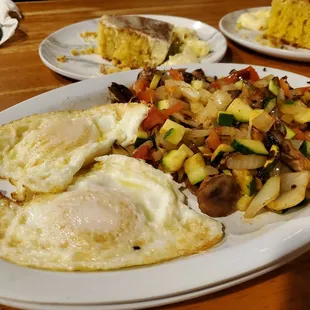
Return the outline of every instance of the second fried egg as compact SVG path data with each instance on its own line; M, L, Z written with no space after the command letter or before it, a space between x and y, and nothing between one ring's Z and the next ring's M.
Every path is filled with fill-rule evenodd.
M81 111L65 111L34 115L13 122L0 127L0 177L8 179L16 186L16 191L12 196L19 201L23 201L34 193L55 193L66 189L75 174L84 166L92 162L95 157L108 153L112 144L116 141L123 146L127 146L135 141L138 128L149 110L145 104L108 104Z

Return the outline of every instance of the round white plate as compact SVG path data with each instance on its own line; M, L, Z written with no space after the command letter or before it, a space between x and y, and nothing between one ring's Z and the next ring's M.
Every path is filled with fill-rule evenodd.
M62 75L78 80L82 80L95 77L102 75L100 72L100 64L111 64L103 59L98 55L94 55L72 56L70 52L71 48L79 48L90 45L95 47L96 41L86 44L79 34L86 31L97 31L98 19L94 19L81 22L68 26L57 31L48 36L41 44L39 48L39 54L43 62L48 68ZM167 22L179 27L185 27L196 30L200 38L208 42L212 51L208 56L201 58L201 63L211 63L220 61L226 52L227 44L225 37L216 29L202 22L186 18L161 15L140 15L143 16ZM64 63L58 62L56 57L60 55L66 55L68 61Z
M296 48L285 44L283 49L265 46L260 43L256 41L257 36L262 35L264 31L257 31L245 29L237 29L237 21L240 15L247 12L252 12L256 11L271 8L269 7L259 7L255 8L251 8L237 11L227 14L220 20L219 26L224 35L233 41L248 48L264 54L284 59L307 62L310 61L310 50L306 49Z
M178 295L174 296L135 303L114 304L106 305L87 305L87 310L120 310L143 309L157 307L169 304L176 303L196 298L222 290L245 282L265 274L291 261L309 250L310 246L308 245L289 255L274 264L242 277L214 286L185 294ZM5 304L12 307L20 308L26 310L85 310L85 305L71 305L67 304L65 305L30 303L22 302L13 300L0 300L0 304Z
M157 265L106 272L78 273L54 272L25 268L0 260L0 300L14 300L18 302L49 304L92 305L109 305L125 303L129 304L171 297L213 287L265 268L307 245L310 241L310 228L309 224L310 208L306 207L294 212L288 212L284 215L269 213L263 214L251 220L245 221L241 213L237 212L221 220L225 225L226 238L217 246L210 250L203 253ZM87 80L51 91L21 103L0 113L0 125L30 114L67 109L79 109L105 103L107 96L107 88L112 81L128 85L134 82L139 70L134 70ZM217 64L199 65L188 65L189 71L199 68L204 69L207 75L225 76L233 69L241 69L247 65L229 64ZM306 85L308 78L296 74L274 69L259 67L255 67L260 75L273 74L279 76L288 76L289 83L294 87ZM5 182L0 182L0 189L10 191ZM197 202L191 201L193 207L197 207Z

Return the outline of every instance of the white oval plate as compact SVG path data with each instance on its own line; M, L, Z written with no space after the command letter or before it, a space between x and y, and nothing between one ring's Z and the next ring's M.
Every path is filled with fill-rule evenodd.
M41 44L39 48L39 54L44 64L52 70L62 75L78 80L82 80L100 76L100 64L109 64L111 63L103 59L98 55L94 55L72 56L70 52L71 48L80 48L87 45L79 35L83 31L97 31L98 19L94 19L81 22L68 26L57 31L48 36ZM186 18L161 15L139 15L167 22L179 27L185 27L196 30L200 38L208 42L212 51L208 56L201 58L201 63L211 63L220 61L226 52L227 44L225 37L216 29L202 22ZM64 63L58 62L56 58L59 55L66 55L68 61ZM96 41L88 44L89 45L96 46Z
M244 221L241 213L237 212L221 220L225 225L226 236L222 243L212 249L203 253L157 265L106 272L78 273L54 272L25 268L0 260L0 300L13 300L23 302L48 304L95 305L110 305L124 303L134 303L173 296L213 287L268 267L293 252L302 248L310 242L310 228L309 224L310 208L306 207L294 212L288 212L284 215L268 213L259 216L252 220ZM30 114L67 109L81 109L106 102L107 95L106 88L113 81L127 85L131 84L135 80L139 70L135 70L91 79L54 90L21 103L0 113L0 125ZM197 64L187 66L190 71L201 67L209 75L225 76L233 69L241 69L247 65L229 64L213 64L203 65ZM293 87L306 85L308 78L296 74L269 68L265 71L263 67L256 67L260 75L273 74L279 76L287 75L289 80ZM0 185L1 190L11 191L3 181Z
M283 49L265 46L256 41L256 37L263 34L263 31L257 31L245 29L237 29L237 21L240 15L247 12L252 12L264 9L270 9L270 7L258 7L256 8L252 8L236 11L228 14L223 17L220 21L219 26L224 35L233 41L241 45L258 52L268 55L280 58L298 61L309 62L310 60L310 50L306 49L296 48L285 44Z
M87 305L87 310L133 310L157 307L169 304L172 304L204 296L204 295L214 293L245 282L265 274L291 261L309 250L309 246L302 248L295 252L278 261L274 264L246 275L218 285L185 294L177 295L159 299L155 299L134 303L113 304L107 305ZM0 303L13 307L20 308L26 310L85 310L85 305L80 304L76 305L64 304L60 305L52 304L29 303L12 300L0 300Z

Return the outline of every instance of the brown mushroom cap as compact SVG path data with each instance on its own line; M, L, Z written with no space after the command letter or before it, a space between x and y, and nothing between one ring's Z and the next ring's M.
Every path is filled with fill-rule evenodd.
M235 205L240 196L240 190L239 186L233 176L222 174L204 180L201 184L199 189L197 193L197 197L199 205L200 210L204 213L212 217L223 217L228 215L235 211Z

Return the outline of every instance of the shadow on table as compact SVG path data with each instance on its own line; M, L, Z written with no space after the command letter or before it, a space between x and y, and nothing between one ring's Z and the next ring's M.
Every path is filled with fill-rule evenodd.
M233 61L233 54L231 49L228 45L226 52L224 56L220 62L223 63L232 63Z
M3 48L4 47L8 47L16 44L20 42L24 41L28 39L28 34L21 29L19 27L15 32L13 36L0 46Z

